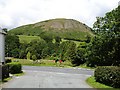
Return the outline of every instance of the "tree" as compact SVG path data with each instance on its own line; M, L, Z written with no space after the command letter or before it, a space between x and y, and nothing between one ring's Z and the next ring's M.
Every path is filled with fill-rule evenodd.
M19 53L19 47L20 45L19 41L19 37L14 35L8 35L10 34L6 35L5 42L5 56L10 57L16 57L17 56L18 58L19 54L18 51Z
M61 40L61 37L57 36L56 35L55 40L56 42L60 44Z
M98 33L103 33L109 31L113 31L115 33L120 32L120 17L119 19L120 13L120 6L119 6L114 10L113 10L110 12L106 13L104 17L97 17L97 21L93 24L93 29L95 33L100 34Z
M78 65L82 64L86 62L86 45L81 45L83 46L79 45L77 48L76 52L76 56L74 60L73 59L73 64L76 66L80 66Z
M48 43L48 42L52 42L53 38L54 37L48 34L50 33L44 33L44 32L40 34L40 37Z
M87 62L89 67L90 66L96 66L111 65L119 66L120 64L120 60L118 56L120 56L120 24L119 20L120 20L119 18L120 14L120 6L117 7L119 8L115 8L117 9L111 11L111 12L106 13L105 17L101 17L97 18L97 20L94 24L94 30L97 34L93 39L91 42L90 46L89 47L89 52L88 56L89 60Z
M30 57L31 55L29 51L27 54L27 59L29 59L30 61Z

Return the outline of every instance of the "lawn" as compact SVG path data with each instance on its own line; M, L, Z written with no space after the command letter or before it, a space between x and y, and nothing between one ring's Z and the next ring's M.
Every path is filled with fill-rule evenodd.
M53 60L42 59L35 61L31 60L23 59L12 58L12 62L18 62L22 64L23 65L36 66L47 66L60 67L72 67L72 64L68 61L62 62L61 66L59 62L55 63L55 61Z
M32 36L22 35L18 35L19 37L20 43L25 43L23 42L29 43L33 40L40 40L40 37L36 36Z

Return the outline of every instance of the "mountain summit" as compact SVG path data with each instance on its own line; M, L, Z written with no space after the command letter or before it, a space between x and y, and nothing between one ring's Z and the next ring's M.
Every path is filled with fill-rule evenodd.
M33 24L26 25L18 27L9 31L8 33L18 35L32 35L39 36L44 33L45 34L55 36L60 36L62 38L77 39L85 39L86 35L92 36L94 34L91 32L91 28L84 24L76 20L72 19L69 19L59 18L57 19L52 19L40 22Z

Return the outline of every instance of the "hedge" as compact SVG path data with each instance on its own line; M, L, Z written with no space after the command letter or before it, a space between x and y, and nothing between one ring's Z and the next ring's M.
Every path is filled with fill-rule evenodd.
M114 66L101 66L95 69L95 74L94 72L95 79L96 81L104 84L115 88L120 88L120 67Z
M7 63L11 63L13 61L10 59L5 59L6 64Z
M9 73L14 74L21 73L22 71L22 67L20 63L10 63L8 64L9 68Z
M0 65L0 80L2 80L9 77L9 70L8 65Z

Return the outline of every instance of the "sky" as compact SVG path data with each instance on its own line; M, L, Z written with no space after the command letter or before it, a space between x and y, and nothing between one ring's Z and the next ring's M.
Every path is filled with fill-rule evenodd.
M31 24L46 20L51 19L59 18L74 19L86 24L87 25L90 27L92 27L93 23L96 21L96 17L101 16L102 18L105 14L106 13L114 9L118 6L118 3L120 0L0 0L0 27L2 28L6 28L11 29L20 26L28 24Z

